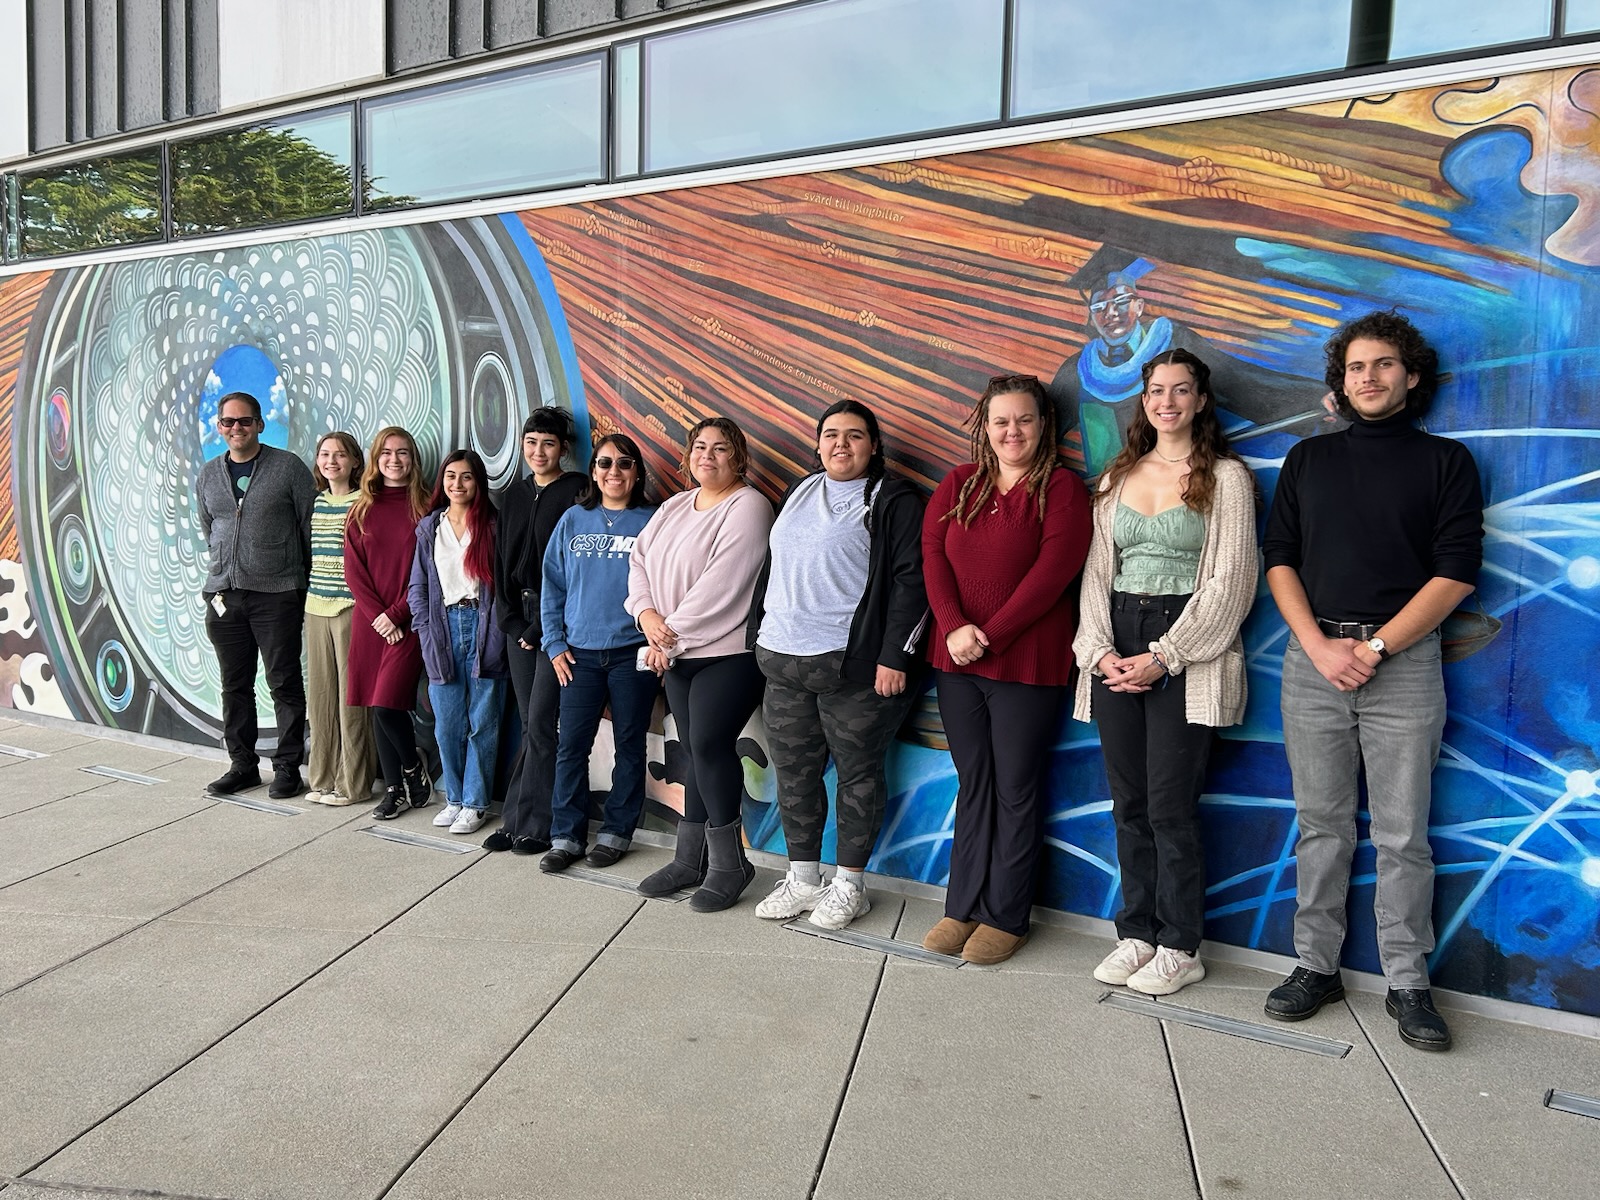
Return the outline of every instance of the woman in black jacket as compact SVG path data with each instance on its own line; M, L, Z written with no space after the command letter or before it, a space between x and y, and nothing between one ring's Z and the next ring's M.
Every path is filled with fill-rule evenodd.
M826 410L817 429L820 470L799 481L784 497L751 609L748 638L767 682L762 706L791 870L757 909L758 917L787 920L809 910L814 926L839 930L870 909L863 876L878 836L886 800L885 755L916 694L912 685L928 617L921 562L922 494L911 482L886 476L879 425L870 408L847 399ZM837 773L837 873L829 885L821 878L821 846L828 812L824 773L831 756Z
M524 733L522 756L505 795L502 825L482 843L487 850L537 855L549 850L560 689L552 663L541 649L540 592L545 551L556 523L587 486L587 475L560 466L576 439L572 418L565 410L548 406L534 410L524 424L521 452L532 473L508 487L501 498L494 578L495 593L503 599L495 608L496 620L504 634L510 677Z

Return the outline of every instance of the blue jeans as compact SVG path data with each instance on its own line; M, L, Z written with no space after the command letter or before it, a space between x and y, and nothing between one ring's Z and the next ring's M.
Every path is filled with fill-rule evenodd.
M612 784L604 804L602 827L597 843L627 850L644 804L646 736L659 682L654 672L636 670L637 645L603 650L570 649L575 661L571 681L561 689L559 734L552 805L551 846L580 854L586 849L589 805L589 758L602 715L609 699L614 741Z
M476 678L478 609L471 607L453 607L445 610L454 664L454 680L447 684L429 683L429 695L434 712L436 737L442 766L442 780L448 803L469 809L486 810L492 793L505 686L504 680Z

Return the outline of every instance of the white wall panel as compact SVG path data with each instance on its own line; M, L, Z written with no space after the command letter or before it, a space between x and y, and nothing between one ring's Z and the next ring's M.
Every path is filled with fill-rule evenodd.
M221 108L227 110L382 77L385 70L385 12L383 0L277 0L269 5L256 0L218 0Z
M24 0L0 0L0 161L26 156L29 151L29 111L25 7Z

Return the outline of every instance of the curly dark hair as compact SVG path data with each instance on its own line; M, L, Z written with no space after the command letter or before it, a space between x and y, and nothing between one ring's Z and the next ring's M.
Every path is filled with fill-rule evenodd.
M1042 523L1046 504L1046 487L1059 460L1054 406L1037 376L1020 374L1003 374L992 377L968 418L972 461L980 468L961 485L955 505L942 519L955 519L968 528L1000 482L1000 463L988 437L987 424L991 399L999 395L1026 394L1033 398L1039 415L1040 437L1033 459L1022 481L1026 494L1037 497L1037 514Z
M1395 347L1407 372L1418 375L1418 383L1407 392L1406 415L1414 419L1423 417L1434 398L1439 378L1437 353L1410 321L1392 309L1387 311L1375 311L1343 325L1325 344L1325 382L1333 394L1340 415L1347 419L1357 418L1344 389L1346 355L1350 343L1357 339L1369 339L1387 343Z

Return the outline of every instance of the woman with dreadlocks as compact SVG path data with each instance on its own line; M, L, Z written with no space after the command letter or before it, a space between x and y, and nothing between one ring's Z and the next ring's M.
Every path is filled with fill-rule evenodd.
M928 619L920 550L924 497L913 483L886 475L882 441L875 413L859 402L844 399L828 408L817 425L819 470L798 481L782 499L750 610L747 641L766 680L762 708L791 868L756 909L758 918L789 919L811 910L811 924L836 931L870 910L863 877L878 835L886 800L885 754L917 691L911 685ZM821 852L828 805L824 775L830 756L836 769L838 871L827 885L821 877Z
M1076 580L1084 564L1091 533L1090 500L1082 482L1057 461L1054 411L1038 378L1024 374L992 378L970 416L972 464L958 467L943 479L927 509L922 532L926 586L936 626L929 653L936 669L939 707L959 783L944 917L926 935L924 948L984 965L1006 961L1026 941L1043 829L1043 777L1071 671L1076 617Z

